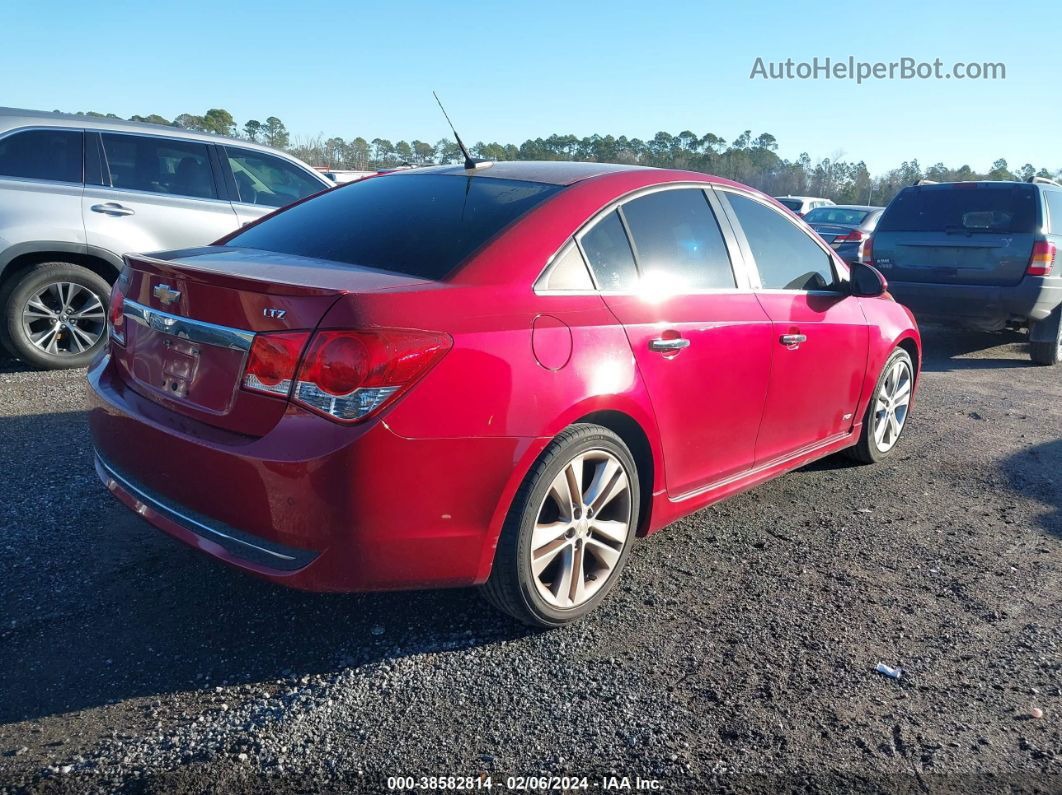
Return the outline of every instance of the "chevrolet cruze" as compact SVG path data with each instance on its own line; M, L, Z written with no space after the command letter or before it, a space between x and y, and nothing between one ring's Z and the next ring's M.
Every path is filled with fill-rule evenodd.
M773 200L742 185L696 173L588 163L518 162L418 169L366 179L302 201L207 247L129 258L111 299L109 348L89 370L97 472L112 494L152 524L209 555L275 582L313 590L360 590L479 585L493 604L531 625L558 626L586 614L614 588L634 539L721 499L839 450L870 463L892 452L906 424L919 373L920 338L910 312L890 298L882 275L865 265L847 266L803 223Z

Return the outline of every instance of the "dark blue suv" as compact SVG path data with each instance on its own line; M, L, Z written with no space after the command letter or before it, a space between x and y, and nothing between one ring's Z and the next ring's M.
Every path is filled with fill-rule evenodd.
M1056 251L1062 244L1062 185L1037 176L1028 182L991 181L950 183L920 183L902 190L885 209L863 258L887 276L890 292L920 318L985 330L998 330L1008 326L1030 327L1031 357L1038 364L1053 365L1062 360L1062 270L1055 262Z

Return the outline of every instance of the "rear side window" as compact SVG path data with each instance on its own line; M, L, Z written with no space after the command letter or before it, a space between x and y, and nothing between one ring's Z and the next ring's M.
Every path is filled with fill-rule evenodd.
M1062 234L1062 191L1052 190L1044 190L1043 195L1047 203L1050 216L1051 232L1054 234Z
M680 288L694 289L733 288L736 283L724 240L713 212L703 191L699 189L671 189L652 193L635 199L623 205L622 211L633 239L642 278L652 280L660 277Z
M192 141L181 141L155 137L103 133L101 137L112 187L194 198L214 199L217 195L207 145Z
M554 291L590 291L595 288L580 250L576 245L570 244L564 251L560 253L551 267L545 279L539 285L542 289Z
M803 201L796 199L784 199L777 199L781 204L791 211L799 213L803 206Z
M533 182L455 175L405 173L367 179L342 186L289 208L233 236L227 244L382 269L430 279L443 278L499 232L558 191L558 186Z
M226 147L228 161L233 173L240 202L269 207L281 207L325 189L324 185L293 164L279 157L251 150Z
M799 290L829 290L838 286L829 255L789 218L762 203L739 194L727 193L727 197L747 238L764 288Z
M0 176L78 183L83 182L83 133L79 131L46 129L19 132L0 139Z
M580 242L592 269L599 289L609 291L632 289L638 283L638 272L628 238L617 211L612 211L581 237Z
M974 183L961 183L955 186L906 188L895 197L886 209L878 224L878 232L921 232L940 231L1015 233L1033 233L1038 223L1037 190L1033 185L1001 184L997 186Z

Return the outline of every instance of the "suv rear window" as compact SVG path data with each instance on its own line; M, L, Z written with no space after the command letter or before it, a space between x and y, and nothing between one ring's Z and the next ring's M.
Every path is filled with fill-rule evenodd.
M778 199L779 202L788 209L794 212L800 212L803 206L803 201L798 199Z
M906 188L895 197L885 211L877 227L877 232L912 232L953 231L1015 233L1033 233L1038 223L1037 190L1031 185L961 183L957 185L938 188Z
M283 211L227 240L227 245L260 249L381 269L431 279L443 278L505 227L560 190L560 186L524 181L432 174L403 174L372 178L342 186Z

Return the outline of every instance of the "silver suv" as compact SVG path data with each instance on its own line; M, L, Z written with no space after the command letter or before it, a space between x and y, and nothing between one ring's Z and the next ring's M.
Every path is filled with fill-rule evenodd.
M49 368L85 366L104 343L110 285L119 276L123 254L202 246L273 210L334 185L304 163L281 152L250 142L169 127L99 118L0 108L0 342L15 356L32 365Z

